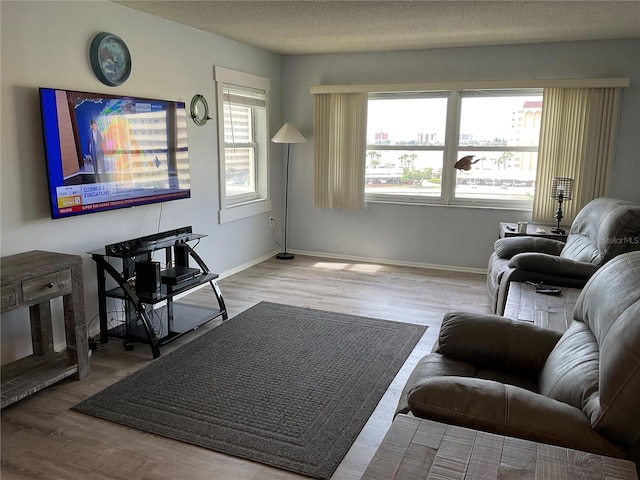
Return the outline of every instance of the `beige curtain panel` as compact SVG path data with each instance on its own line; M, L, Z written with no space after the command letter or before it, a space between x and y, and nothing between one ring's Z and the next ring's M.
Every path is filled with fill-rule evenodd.
M315 145L314 174L314 204L315 208L350 210L364 210L364 200L367 109L368 93L335 93L315 95L315 110L314 133Z
M622 88L545 88L544 93L538 161L536 192L534 199L532 217L534 222L549 222L553 217L558 205L556 200L550 197L552 177L566 177L575 179L574 194L571 201L563 203L564 223L570 224L583 206L594 198L607 196L610 179L611 167L615 154L622 98Z

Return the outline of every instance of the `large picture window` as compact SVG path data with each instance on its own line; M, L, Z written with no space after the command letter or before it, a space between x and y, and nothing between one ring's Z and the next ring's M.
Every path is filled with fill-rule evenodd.
M531 207L536 183L537 158L543 97L541 89L513 90L477 90L434 92L405 92L394 94L369 94L365 190L367 201L395 201L413 203L469 204ZM455 169L454 165L459 159L470 156L470 168L466 170Z
M340 203L346 193L355 192L361 197L348 208L363 210L365 202L381 202L515 208L531 210L534 222L550 217L557 207L550 195L551 179L556 176L575 178L579 197L574 198L567 210L571 218L587 201L607 194L615 151L624 88L630 85L630 78L590 78L576 79L409 83L400 84L326 85L311 86L310 93L316 96L314 125L315 143L315 186L324 194L323 201L314 203L319 208L343 208ZM345 99L364 95L364 107ZM330 114L332 102L340 106L338 120ZM341 162L332 164L326 160L336 152Z

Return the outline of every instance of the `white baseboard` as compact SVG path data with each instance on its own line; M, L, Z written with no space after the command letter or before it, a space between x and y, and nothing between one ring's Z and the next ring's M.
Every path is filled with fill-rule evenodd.
M398 266L405 266L419 268L468 273L487 274L487 269L468 267L452 266L437 264L431 264L415 262L409 262L403 261L369 257L364 257L331 253L305 251L299 250L288 250L292 253L307 256L327 258L357 262L380 264Z
M253 266L263 262L264 261L275 256L280 250L275 250L269 253L251 261L229 270L219 274L220 279L228 277L236 273L238 273Z

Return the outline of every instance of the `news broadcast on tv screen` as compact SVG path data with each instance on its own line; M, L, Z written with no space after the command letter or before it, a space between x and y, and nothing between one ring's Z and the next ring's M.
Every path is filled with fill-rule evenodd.
M185 103L42 88L40 92L47 160L52 217L57 218L190 197L190 180Z

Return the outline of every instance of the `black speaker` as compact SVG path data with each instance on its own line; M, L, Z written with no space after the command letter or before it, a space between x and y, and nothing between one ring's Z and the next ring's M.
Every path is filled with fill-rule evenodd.
M176 244L174 247L175 259L175 263L176 267L189 267L189 249L187 244L183 243L181 244Z
M136 291L145 294L153 294L160 293L161 285L160 264L159 262L145 261L139 261L135 263L136 279Z

